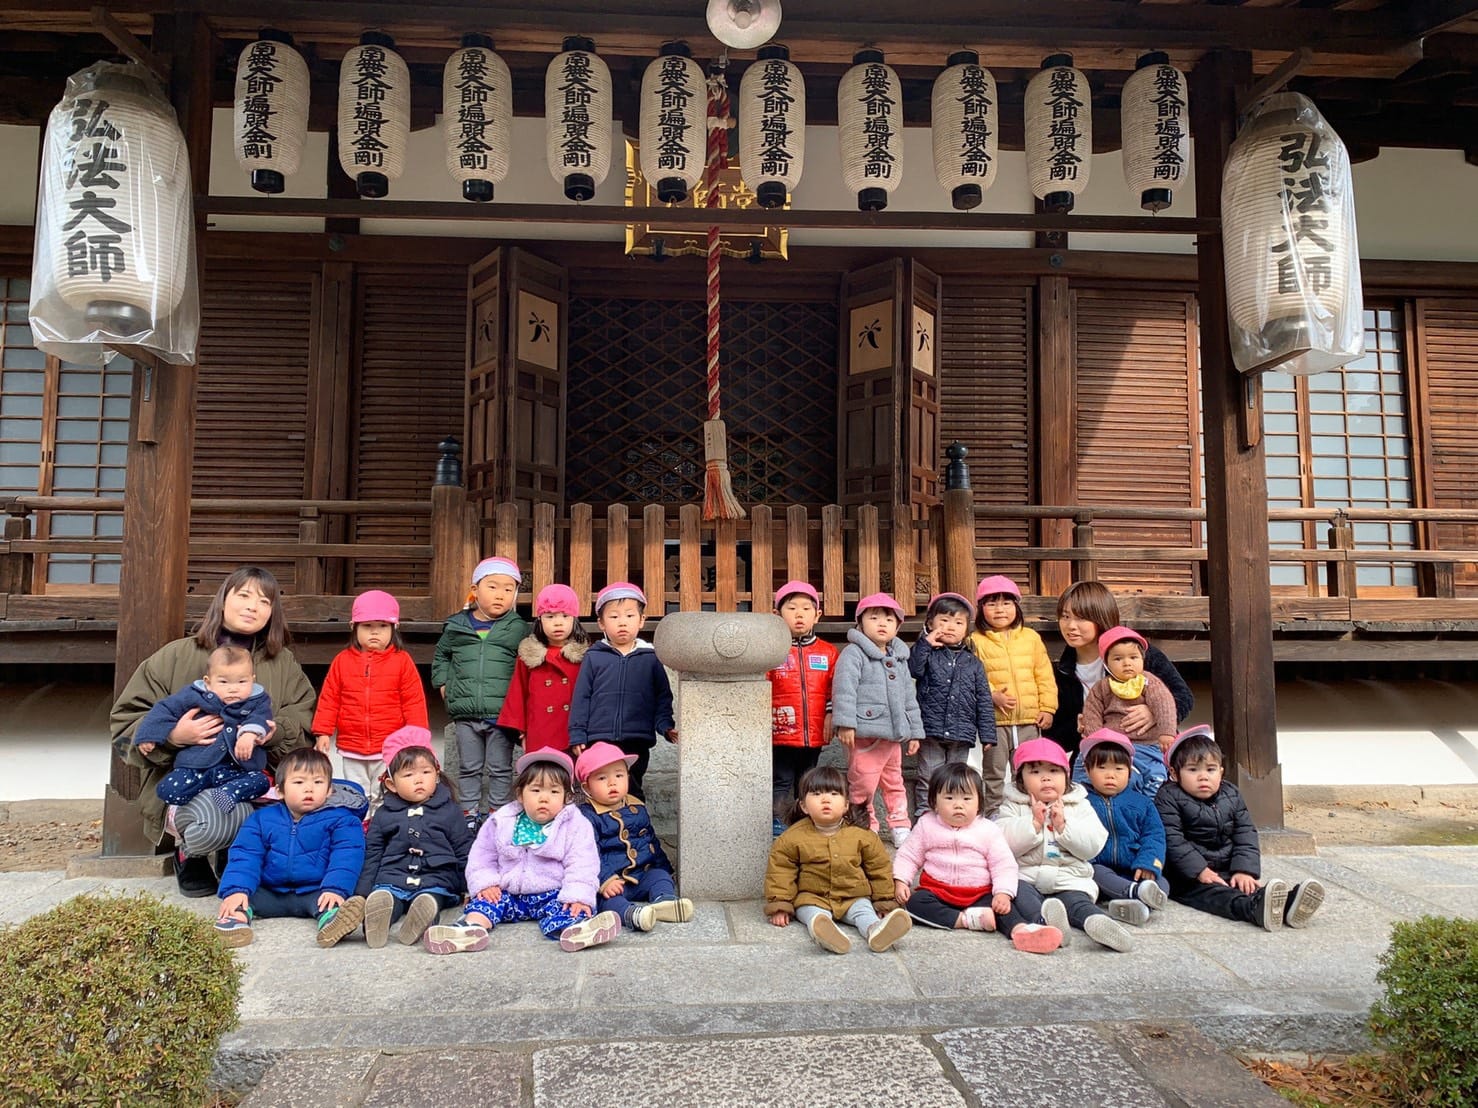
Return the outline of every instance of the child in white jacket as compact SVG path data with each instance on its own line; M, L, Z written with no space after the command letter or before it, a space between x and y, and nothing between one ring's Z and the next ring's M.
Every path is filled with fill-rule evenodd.
M1064 749L1051 739L1039 738L1022 743L1013 754L1013 777L1005 786L1003 803L995 817L1020 866L1020 878L1044 897L1042 919L1062 933L1062 946L1069 946L1069 925L1084 931L1094 942L1117 951L1130 951L1133 943L1127 931L1096 906L1098 889L1093 877L1092 859L1103 849L1109 834L1092 808L1083 786L1069 781L1069 759Z

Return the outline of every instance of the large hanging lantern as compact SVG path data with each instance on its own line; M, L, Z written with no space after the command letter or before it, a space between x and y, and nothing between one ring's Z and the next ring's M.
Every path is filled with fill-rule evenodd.
M612 149L612 96L610 70L596 54L594 43L587 38L572 35L563 41L563 53L555 57L548 68L545 81L546 151L550 173L561 183L565 197L577 201L589 201L609 173Z
M979 55L972 51L959 51L948 57L948 67L934 82L931 101L931 132L935 173L940 185L950 190L953 207L962 210L973 209L981 203L984 191L992 185L996 177L999 140L997 87L993 75L979 64Z
M707 90L703 70L690 56L690 49L684 41L663 44L658 58L647 67L642 80L639 136L641 169L644 177L655 185L660 202L682 203L703 175L706 151Z
M1034 195L1042 200L1048 212L1067 212L1073 208L1075 196L1086 188L1089 178L1092 148L1091 92L1086 77L1072 66L1072 54L1055 54L1044 59L1040 70L1029 83L1026 95L1025 118L1025 137L1029 182Z
M902 97L901 83L895 71L884 63L884 53L875 49L864 49L854 54L854 65L842 76L838 89L838 135L842 161L842 176L847 189L857 194L859 211L880 211L886 207L889 195L901 183L903 168Z
M1230 150L1222 181L1222 216L1231 347L1237 369L1249 373L1275 369L1294 374L1315 374L1342 366L1363 354L1363 302L1350 163L1344 144L1308 98L1293 92L1268 96L1255 107Z
M199 324L190 169L185 143L173 112L154 76L140 66L98 63L69 77L63 98L50 115L43 145L29 314L37 348L71 361L100 365L108 356L106 345L140 344L176 364L193 363Z
M1125 83L1121 99L1121 126L1124 175L1131 192L1138 193L1142 209L1158 212L1171 206L1173 191L1185 177L1188 160L1187 87L1185 76L1169 63L1168 55L1157 51L1145 54L1138 59L1136 71Z
M495 185L508 175L513 114L509 66L493 51L493 40L482 34L463 35L460 49L450 56L443 71L443 123L446 145L446 165L451 177L461 184L463 198L482 203L493 199Z
M359 196L378 199L388 194L390 182L398 179L403 170L410 128L409 109L409 74L405 61L393 50L394 42L390 36L376 31L361 34L360 45L348 50L341 65L338 117L338 156L345 173L354 178Z
M761 208L783 207L788 194L798 184L803 171L805 140L805 85L800 69L789 61L789 49L780 45L760 47L756 61L746 71L740 85L738 112L740 132L741 172L745 184L754 192Z
M236 161L250 174L251 187L257 191L275 195L284 191L286 177L298 171L307 133L309 102L309 72L305 61L293 46L292 35L275 29L263 29L258 40L245 47L238 62L234 101L234 125Z

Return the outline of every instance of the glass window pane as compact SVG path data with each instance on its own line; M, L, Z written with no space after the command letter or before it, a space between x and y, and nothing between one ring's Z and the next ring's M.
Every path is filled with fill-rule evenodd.
M105 465L123 466L127 462L127 445L108 443L100 446L100 462Z
M119 419L127 419L130 409L130 398L126 393L123 397L109 396L104 399L102 405L102 413L105 417Z
M1391 539L1392 545L1399 548L1413 547L1415 542L1414 535L1414 524L1397 522L1390 525Z
M1353 534L1358 546L1385 547L1390 546L1390 525L1384 523L1362 522L1356 522L1352 524Z
M36 442L0 442L0 463L5 463L11 465L40 465L40 443Z
M1294 411L1296 407L1296 397L1292 392L1270 391L1265 386L1264 397L1264 411Z
M1406 506L1411 505L1411 493L1410 482L1403 480L1390 480L1388 484L1388 497L1391 504Z
M1375 373L1357 372L1346 372L1345 377L1345 390L1350 393L1377 393L1381 391L1379 375Z
M1392 570L1392 584L1399 586L1415 586L1417 582L1416 575L1416 570L1414 566L1394 566Z
M122 491L125 487L125 471L121 469L110 469L99 470L97 485L100 494L105 494L114 491Z
M50 584L77 585L91 583L91 568L88 562L75 562L60 561L61 555L52 555L47 562L47 579Z
M30 279L12 278L9 283L9 295L13 298L25 300L29 301L30 291Z
M127 420L118 421L106 420L101 424L100 433L102 441L127 443L128 431L128 424Z
M10 440L33 441L39 444L41 436L42 423L41 419L26 419L0 418L0 438Z
M1269 526L1269 541L1302 547L1304 537L1303 524L1298 521L1270 521Z
M64 395L96 395L100 390L101 372L97 370L75 369L59 373L59 392Z
M96 518L96 533L99 537L112 538L120 538L123 530L123 516L121 512L112 513L97 513Z
M1380 438L1353 437L1349 441L1349 452L1353 455L1360 455L1383 458L1385 451L1385 440Z
M1318 505L1344 505L1349 503L1349 484L1347 480L1329 478L1314 481L1314 496Z
M1341 436L1320 435L1316 434L1311 440L1311 447L1313 454L1317 456L1322 455L1328 457L1342 456L1346 453L1345 446L1346 440Z
M58 399L58 415L64 417L79 418L99 418L101 414L102 403L100 397L90 396L63 396Z
M1384 504L1387 500L1387 488L1385 480L1355 480L1351 482L1352 494L1355 499L1361 501L1375 501Z
M1381 409L1381 398L1374 394L1351 394L1344 401L1345 409L1352 413L1368 412L1373 413L1379 413Z
M1348 430L1352 434L1380 434L1382 429L1382 420L1380 416L1372 415L1350 415L1347 419Z
M7 347L34 347L34 341L31 329L27 323L10 323L4 329L5 336L4 340Z
M57 438L59 442L97 442L97 422L76 420L57 420Z
M98 462L98 445L94 443L58 443L56 450L56 459L58 463L70 465L90 465L95 466Z
M1266 414L1264 420L1264 428L1265 434L1281 433L1296 434L1297 430L1297 415L1290 413L1280 413L1276 414Z
M1409 465L1406 460L1398 458L1386 458L1385 461L1387 475L1394 478L1405 478L1409 476Z
M1343 434L1345 430L1345 416L1341 415L1312 415L1309 420L1311 433L1317 434Z
M59 512L52 512L50 520L50 532L53 537L66 538L92 537L94 532L91 514Z
M1296 456L1298 452L1298 438L1294 435L1267 435L1265 439L1265 449L1267 453L1288 456Z
M110 366L105 378L104 392L108 395L128 397L131 393L132 374L128 372L116 372Z
M1386 586L1391 584L1391 568L1381 565L1357 565L1356 570L1356 581L1359 586Z
M28 317L28 302L22 301L16 301L6 305L6 319L10 321L19 322L25 322Z
M1270 498L1285 500L1297 504L1301 501L1302 493L1301 481L1297 479L1279 478L1271 478L1267 481Z
M59 465L55 468L53 478L54 488L58 493L67 492L90 492L96 487L97 471L91 467L72 467Z
M1344 476L1348 471L1348 459L1341 454L1337 456L1315 456L1312 460L1312 471L1315 476Z
M95 564L93 576L95 584L117 585L119 580L121 561L111 556L100 556Z
M1266 460L1266 471L1269 476L1297 476L1299 472L1299 463L1297 458L1277 456L1269 456Z
M1316 412L1342 412L1344 408L1344 398L1342 394L1336 393L1311 393L1309 399L1310 410Z
M27 348L19 348L7 347L0 362L5 369L20 369L45 370L45 355L41 351Z
M1301 565L1275 564L1270 567L1270 574L1271 584L1275 586L1303 586L1305 582L1305 571Z
M39 488L39 466L6 465L0 463L0 488L11 493L25 495L35 494ZM0 445L0 462L4 461L4 447Z
M43 413L44 398L40 396L6 393L0 395L0 415L9 416L19 416L26 415L40 417Z
M1352 457L1349 461L1349 471L1352 476L1367 478L1385 477L1386 472L1384 458Z

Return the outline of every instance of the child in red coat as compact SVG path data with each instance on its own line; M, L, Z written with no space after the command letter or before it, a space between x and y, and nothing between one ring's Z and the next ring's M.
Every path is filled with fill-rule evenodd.
M577 674L590 639L578 622L579 600L572 587L555 583L542 589L535 598L533 632L520 642L513 676L497 721L499 727L521 733L526 752L547 748L569 751L569 712Z
M399 603L387 592L372 589L356 597L351 610L350 646L334 657L319 697L312 724L316 748L325 755L336 732L336 745L343 760L343 776L371 795L386 769L381 754L387 736L407 725L429 728L427 707L422 680L399 634Z

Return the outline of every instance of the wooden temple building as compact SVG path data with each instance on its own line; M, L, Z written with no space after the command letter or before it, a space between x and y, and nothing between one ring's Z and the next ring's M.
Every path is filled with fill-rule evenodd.
M726 205L721 346L730 465L744 520L703 521L704 259L683 253L713 214L658 206L635 173L583 206L565 200L543 164L544 71L567 35L589 35L611 69L617 129L636 138L641 73L667 40L686 40L703 63L719 55L700 0L378 3L355 0L0 0L0 143L10 184L34 178L38 138L69 74L105 57L143 61L165 78L188 144L194 183L202 313L198 366L169 366L138 350L90 372L34 350L26 324L33 232L23 215L0 227L0 511L0 668L21 682L68 665L114 665L117 681L198 616L228 569L257 562L279 576L301 659L322 664L341 647L351 596L373 586L396 593L421 661L479 552L518 556L528 592L559 579L588 599L609 578L641 582L653 610L769 608L774 586L796 576L818 584L834 631L860 595L886 587L919 614L931 593L1003 571L1022 583L1031 615L1050 622L1055 596L1074 579L1102 579L1119 594L1124 617L1184 662L1210 665L1216 728L1261 819L1281 822L1273 663L1478 659L1478 242L1445 255L1364 260L1366 358L1322 378L1243 378L1230 364L1220 218L1221 174L1242 108L1280 86L1312 96L1361 167L1392 151L1438 157L1471 199L1478 188L1478 0L937 0L917 10L876 0L787 0L778 37L806 78L808 125L824 136L837 124L837 83L860 46L878 47L901 76L907 141L927 147L931 83L953 50L976 49L1000 86L1002 158L1020 157L1024 87L1045 56L1068 51L1091 84L1097 175L1118 175L1119 94L1140 53L1161 49L1188 76L1195 187L1159 216L1128 207L1049 214L1021 191L957 213L917 161L915 189L876 213L836 200L837 157L816 141L789 209ZM340 58L369 28L389 34L410 66L412 139L434 129L444 62L466 31L487 33L511 69L520 161L530 183L473 205L451 181L362 200L332 152ZM290 32L311 71L310 158L283 196L252 195L229 153L236 60L266 25ZM127 769L117 766L110 794L110 846L126 850ZM1394 220L1424 218L1426 180L1415 174L1393 202ZM1478 238L1470 202L1449 212L1452 236ZM727 77L734 88L755 52L733 50ZM948 467L957 441L969 476Z

